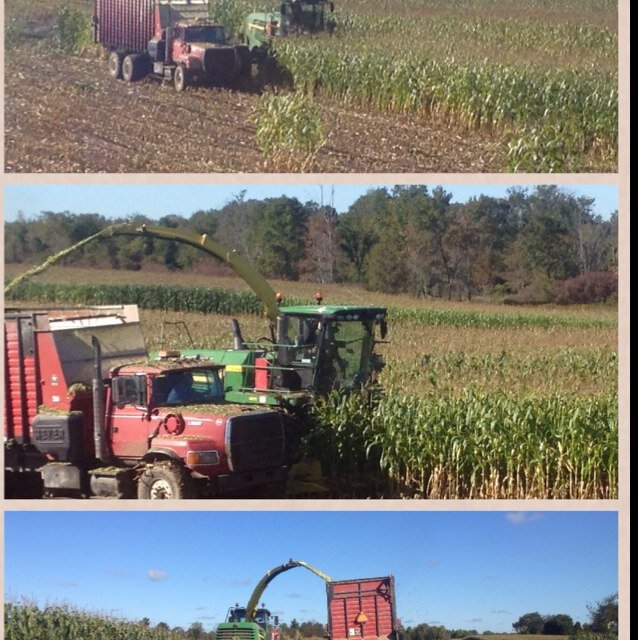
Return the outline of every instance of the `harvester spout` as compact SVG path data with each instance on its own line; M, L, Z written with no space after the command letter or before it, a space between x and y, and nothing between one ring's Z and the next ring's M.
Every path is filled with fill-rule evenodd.
M327 582L332 582L331 578L319 570L304 562L291 559L286 563L281 565L269 571L258 583L253 592L246 608L246 621L249 622L253 621L257 606L262 595L267 586L275 577L284 572L296 567L304 567L314 573Z

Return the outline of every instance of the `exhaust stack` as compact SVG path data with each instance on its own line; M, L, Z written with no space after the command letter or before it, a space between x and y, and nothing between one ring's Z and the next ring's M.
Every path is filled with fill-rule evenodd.
M92 345L94 353L94 376L92 382L93 408L93 423L95 454L97 458L103 462L108 462L110 456L107 449L104 434L104 392L105 388L102 376L102 361L101 346L99 341L96 336L92 336Z

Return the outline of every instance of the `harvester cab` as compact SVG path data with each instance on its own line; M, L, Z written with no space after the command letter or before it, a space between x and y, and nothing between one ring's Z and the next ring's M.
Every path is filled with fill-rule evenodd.
M357 389L376 376L382 365L380 357L374 354L377 327L379 327L381 338L385 337L386 328L385 321L386 309L378 307L331 306L300 306L280 308L277 330L277 345L273 373L273 388L288 389L292 391L303 389L323 395L333 390L346 391Z
M275 615L273 616L269 610L263 607L256 609L252 620L247 620L247 608L237 605L230 607L224 624L221 629L231 630L235 634L230 637L248 637L252 640L276 640L278 637L279 617Z
M335 25L334 15L335 7L333 0L282 0L280 8L280 12L283 20L285 20L288 27L291 32L305 33L315 33L323 31L333 32Z

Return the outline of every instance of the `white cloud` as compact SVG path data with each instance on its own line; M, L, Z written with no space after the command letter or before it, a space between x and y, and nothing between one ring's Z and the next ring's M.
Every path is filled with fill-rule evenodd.
M165 579L168 577L167 573L161 570L154 569L150 569L147 575L148 579L152 581L160 581Z
M544 516L540 513L536 512L514 512L506 514L506 520L512 524L518 525L536 521L542 518Z

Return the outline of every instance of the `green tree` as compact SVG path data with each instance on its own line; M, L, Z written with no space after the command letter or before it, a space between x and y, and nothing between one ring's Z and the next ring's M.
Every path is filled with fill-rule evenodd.
M303 241L306 233L306 222L308 215L308 210L295 198L282 197L264 200L253 236L254 243L259 245L260 253L257 266L270 276L293 280L299 279L300 263L305 257L305 249Z
M592 605L587 606L589 614L590 620L588 627L590 630L601 633L607 633L611 632L617 634L618 630L618 594L616 593L604 598Z
M542 633L546 635L569 635L575 633L574 621L568 614L557 614L555 615L547 616L543 626Z
M530 271L538 271L553 280L561 280L577 275L581 272L582 252L580 232L582 225L591 220L591 200L576 198L562 191L555 185L541 185L528 198L523 215L520 247L524 254L524 258Z
M388 213L391 200L390 193L384 188L370 190L351 205L346 213L340 216L337 231L337 241L343 257L343 270L350 281L365 282L367 262L370 251L379 240L384 231L378 221L385 220Z
M543 628L544 620L540 613L536 612L531 612L523 615L512 625L516 632L520 634L540 634Z
M5 224L5 262L10 263L19 263L23 262L29 258L31 253L29 245L29 226L24 217L23 213L19 212L18 217L16 221Z

